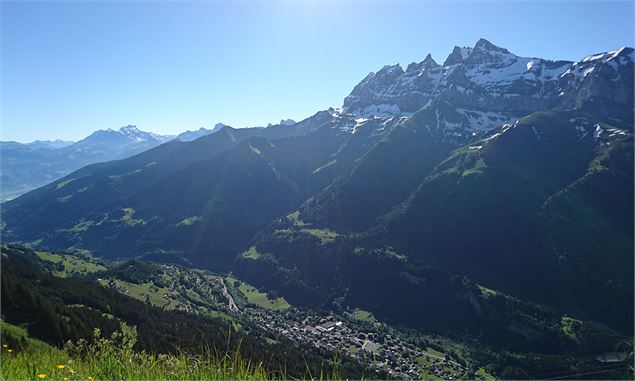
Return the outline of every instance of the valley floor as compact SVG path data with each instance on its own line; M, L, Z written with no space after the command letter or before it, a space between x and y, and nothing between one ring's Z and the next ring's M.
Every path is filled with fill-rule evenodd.
M134 261L117 264L105 263L86 255L29 250L18 246L3 246L3 260L15 256L27 258L58 278L82 278L161 309L220 319L229 324L238 335L255 335L270 344L295 343L300 348L310 348L336 364L343 359L364 369L364 379L491 379L510 376L493 372L499 364L515 358L520 370L524 366L534 373L525 373L524 378L538 378L542 375L559 377L594 371L620 378L628 372L627 363L633 352L608 353L583 358L502 352L498 353L487 347L426 334L415 330L395 327L378 320L368 311L355 309L339 312L300 308L291 305L283 298L264 292L232 275L219 275L204 270L187 268L176 265ZM239 352L220 356L210 352L196 355L180 354L154 354L133 350L136 328L112 337L103 338L97 333L90 345L85 341L59 349L28 336L27 329L3 321L2 326L2 379L61 379L65 381L101 379L267 379L287 376L242 359ZM569 335L575 335L575 319L568 319ZM336 372L326 378L340 378ZM309 378L316 378L315 374L305 374Z

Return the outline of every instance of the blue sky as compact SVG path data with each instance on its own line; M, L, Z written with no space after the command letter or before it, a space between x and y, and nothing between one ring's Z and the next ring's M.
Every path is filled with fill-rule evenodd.
M473 46L480 36L519 55L574 60L593 53L634 45L634 2L584 2L562 1L539 2L333 1L242 1L152 2L148 1L68 2L1 2L2 81L2 140L30 141L36 139L79 139L98 129L117 128L128 124L159 133L176 133L222 122L237 127L265 125L283 118L302 119L330 106L339 107L343 99L365 75L387 64L421 61L429 51L438 62L443 62L454 46Z

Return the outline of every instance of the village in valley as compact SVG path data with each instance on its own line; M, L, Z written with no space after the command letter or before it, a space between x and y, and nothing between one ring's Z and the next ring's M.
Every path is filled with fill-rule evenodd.
M264 329L295 341L312 345L332 352L346 355L365 364L370 364L371 368L378 372L385 371L390 377L400 379L442 379L453 380L461 378L465 375L466 371L465 367L452 359L447 355L430 348L424 350L393 335L375 332L369 329L358 329L350 316L340 320L337 316L329 315L323 317L307 311L303 311L295 308L282 312L246 307L243 311L251 320Z
M274 338L284 338L341 356L345 356L355 360L380 374L397 379L443 379L452 380L464 378L468 372L466 367L439 348L416 344L398 331L378 322L368 311L354 310L341 315L298 308L289 305L283 298L273 297L231 276L221 276L202 270L190 269L175 265L154 265L159 267L158 276L136 283L119 278L99 279L100 283L117 289L121 292L153 304L169 309L175 309L204 314L225 319L239 327L241 319L246 319Z

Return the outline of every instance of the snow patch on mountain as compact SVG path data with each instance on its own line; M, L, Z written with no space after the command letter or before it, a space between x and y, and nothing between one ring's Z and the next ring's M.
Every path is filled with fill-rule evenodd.
M355 112L355 114L364 115L389 116L402 115L406 114L411 115L411 113L402 113L398 105L392 104L374 104L365 107L362 109Z
M593 132L593 138L596 140L600 138L602 134L603 131L600 125L599 124L595 124L594 126L595 128Z
M513 119L512 115L491 111L471 110L460 108L456 108L456 111L466 119L467 123L466 127L469 131L482 132L495 128Z

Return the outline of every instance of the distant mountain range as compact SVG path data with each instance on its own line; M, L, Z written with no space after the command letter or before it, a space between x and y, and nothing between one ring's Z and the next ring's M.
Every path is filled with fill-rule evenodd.
M127 126L117 130L100 130L77 142L53 141L36 141L25 144L10 141L6 142L0 142L0 148L2 155L0 182L0 192L3 199L11 198L35 188L44 185L62 177L75 170L92 163L121 159L141 152L174 138L170 136L165 136L139 130L134 126Z
M0 150L2 154L0 173L0 200L7 200L63 177L71 172L89 164L126 158L154 147L173 139L177 139L181 141L190 141L218 131L225 125L219 122L213 129L206 129L202 127L195 131L187 131L177 135L162 135L139 130L136 126L126 126L116 130L109 129L96 131L87 137L77 142L57 140L53 141L43 141L37 140L30 143L20 143L12 141L0 141Z
M0 171L0 200L8 200L58 179L81 167L94 163L121 159L129 157L174 139L185 142L194 140L206 135L214 133L226 126L222 123L217 123L212 130L203 127L194 131L187 131L177 135L162 135L140 130L135 126L128 125L117 130L110 129L97 131L78 142L57 140L51 141L43 141L37 140L30 143L20 143L12 141L0 141L0 149L2 156ZM279 123L288 125L294 124L294 120L286 119Z
M576 62L520 57L481 38L473 48L455 47L442 65L429 56L403 70L400 65L387 66L361 80L340 108L324 110L298 123L282 123L264 128L234 129L227 126L191 141L172 140L126 159L90 165L3 205L2 238L57 249L86 249L99 256L172 260L220 271L232 271L256 285L277 291L293 304L331 309L359 306L393 322L450 335L464 335L505 347L541 350L541 317L531 312L509 316L496 315L509 301L489 298L487 311L475 292L491 295L501 292L524 301L548 305L560 313L599 322L627 335L632 335L633 307L633 48L626 48L587 56Z

